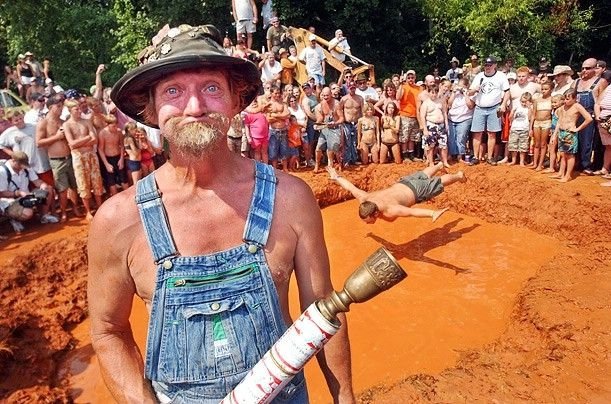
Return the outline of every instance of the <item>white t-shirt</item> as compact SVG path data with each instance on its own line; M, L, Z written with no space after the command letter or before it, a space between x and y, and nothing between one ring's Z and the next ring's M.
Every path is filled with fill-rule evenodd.
M376 102L380 99L379 98L377 91L372 87L368 86L366 90L362 90L359 88L356 89L355 93L363 98L366 102L368 101L372 101Z
M270 65L268 61L266 61L263 65L261 73L261 79L263 83L274 80L274 76L281 72L282 71L282 67L280 63L276 61L273 66Z
M235 17L237 21L253 20L254 16L253 9L250 0L234 0L235 3L236 15Z
M511 130L517 130L522 131L529 130L530 125L529 124L529 117L530 107L526 107L522 106L521 102L518 101L517 105L514 106L512 110L512 115Z
M290 107L288 107L289 111L291 115L295 116L296 119L298 124L304 127L306 126L308 117L302 107L298 103L297 108L294 109Z
M336 37L335 37L330 41L329 42L329 48L337 44L344 52L348 52L350 51L350 47L346 38L342 36L341 40ZM336 48L335 48L329 52L337 59L343 62L345 61L346 55L342 53L336 51Z
M0 191L13 191L20 190L25 192L29 192L29 182L38 180L38 176L31 168L27 170L27 175L26 173L26 169L22 169L20 173L16 173L8 162L6 166L11 174L11 183L8 182L8 176L6 170L0 166ZM0 211L4 212L4 211L16 198L8 198L2 197L0 200Z
M476 89L479 85L480 89L476 95L476 105L482 108L486 108L495 106L501 103L505 92L509 90L509 83L505 74L497 70L492 76L486 76L484 72L481 72L476 75L471 85L470 89Z
M27 124L35 125L44 117L42 116L44 111L37 109L31 108L33 109L28 110L24 115L24 122Z
M322 63L326 58L322 49L319 45L314 48L309 46L304 48L300 54L299 59L305 62L306 67L306 71L311 74L323 75Z
M468 119L472 118L474 110L469 108L466 103L466 99L467 95L460 93L455 95L453 102L448 111L448 119L453 122L456 123L464 122Z
M4 131L0 137L0 147L10 148L13 151L21 151L27 154L29 158L30 168L37 173L42 173L51 169L46 148L37 148L35 137L36 126L28 124L26 124L24 128L20 129L15 126L13 126Z
M461 68L457 67L456 69L449 69L446 73L445 77L449 80L454 84L458 82L463 73L463 71Z

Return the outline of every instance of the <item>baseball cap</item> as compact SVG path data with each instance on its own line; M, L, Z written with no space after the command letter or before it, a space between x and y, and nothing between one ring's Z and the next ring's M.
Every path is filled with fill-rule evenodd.
M416 76L416 74L415 70L409 70L406 72L406 76L411 75L409 74Z
M316 35L312 34L310 34L308 38L310 40L308 41L313 41L317 39Z
M497 62L496 58L493 56L488 56L485 60L485 64L496 64Z
M272 22L278 22L279 20L280 19L276 16L275 16L271 18L270 21L270 22L274 23Z
M515 72L511 72L507 73L507 77L508 81L510 79L517 80L517 76Z
M306 88L311 88L310 84L306 82L304 83L303 83L301 87L305 89Z
M14 151L12 155L11 159L17 163L21 164L23 166L29 167L29 158L27 154L21 151Z

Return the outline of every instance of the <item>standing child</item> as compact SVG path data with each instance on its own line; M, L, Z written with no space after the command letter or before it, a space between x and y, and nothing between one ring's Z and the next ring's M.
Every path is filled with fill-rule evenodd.
M244 126L247 138L251 148L252 158L258 161L261 161L266 164L268 163L269 124L264 110L260 110L257 99L255 99L244 111L243 116Z
M546 156L548 139L551 131L552 107L551 94L552 88L551 83L547 82L541 85L541 90L542 96L534 101L533 110L534 119L532 125L532 130L534 141L534 154L532 167L537 171L543 170L543 164Z
M305 133L305 127L299 124L296 116L292 115L289 118L288 140L289 158L289 171L293 171L299 167L299 160L300 148L302 144L302 134Z
M557 125L558 120L558 116L557 114L558 108L562 107L564 103L564 97L560 94L555 94L551 99L552 106L551 129L551 135L549 143L549 168L541 172L546 173L555 173L557 164L558 157L557 153L558 141L557 134L555 133L555 129Z
M526 155L529 149L530 131L533 114L531 103L532 95L528 92L524 92L520 98L519 104L514 105L510 117L510 131L508 145L508 149L511 154L511 162L507 165L515 165L517 161L517 155L519 152L520 162L520 166L525 167Z
M558 123L554 133L558 136L558 150L561 154L561 160L559 173L551 178L557 178L561 182L567 182L571 180L575 163L575 156L578 151L578 137L577 133L587 127L593 120L592 116L585 109L582 105L576 102L577 92L573 87L564 93L565 102L563 106L557 110L558 116ZM580 116L584 119L580 126L576 126Z

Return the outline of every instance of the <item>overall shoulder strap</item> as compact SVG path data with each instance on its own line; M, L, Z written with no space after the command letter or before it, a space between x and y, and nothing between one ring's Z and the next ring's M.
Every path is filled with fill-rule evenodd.
M243 237L244 243L251 243L263 247L266 243L270 232L274 206L277 180L274 170L272 166L255 161L255 184L253 194Z
M179 255L172 236L166 211L161 200L161 194L158 190L153 172L146 177L138 181L137 186L137 190L135 198L144 228L148 243L156 264L169 257L175 256Z

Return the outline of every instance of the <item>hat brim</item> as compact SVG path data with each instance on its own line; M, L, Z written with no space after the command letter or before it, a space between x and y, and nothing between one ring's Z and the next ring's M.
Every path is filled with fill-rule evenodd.
M150 89L155 85L158 80L172 73L182 70L191 70L200 68L223 71L231 70L233 75L241 76L247 82L251 84L245 92L238 94L240 101L240 111L246 108L258 94L261 85L260 74L254 63L244 59L229 56L213 54L188 54L154 61L141 65L125 74L113 87L111 94L111 98L119 110L131 118L150 127L159 127L152 122L147 121L142 115L144 107L141 102L149 96Z

